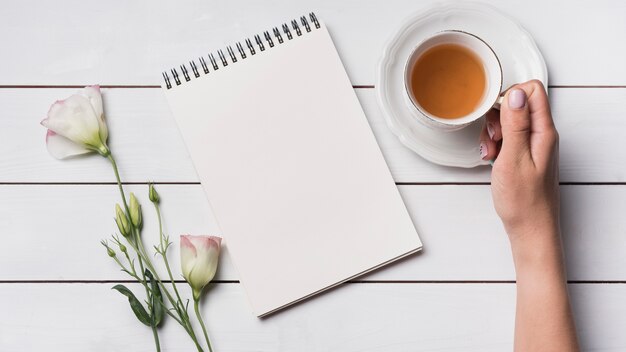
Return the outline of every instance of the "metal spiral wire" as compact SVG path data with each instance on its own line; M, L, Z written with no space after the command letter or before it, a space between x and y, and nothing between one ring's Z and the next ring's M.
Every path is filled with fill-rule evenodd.
M178 68L171 68L170 72L164 71L162 74L166 88L170 89L175 85L181 85L183 81L187 82L194 78L198 78L203 74L205 75L211 72L210 67L215 71L257 54L264 51L291 40L297 36L301 36L305 33L321 27L320 23L313 11L306 16L300 16L300 23L295 19L290 21L291 27L286 23L282 23L282 30L275 26L271 31L264 31L261 36L258 34L254 35L254 42L249 38L244 39L245 47L241 42L237 42L234 46L236 50L230 45L226 47L226 55L223 50L217 50L217 59L213 52L207 55L208 61L202 56L195 60L189 61L189 64L183 64Z

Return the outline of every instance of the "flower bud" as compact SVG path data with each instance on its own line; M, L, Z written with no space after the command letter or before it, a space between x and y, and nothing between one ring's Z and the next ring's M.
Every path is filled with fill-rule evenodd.
M150 201L156 204L158 204L160 200L159 194L157 192L152 183L149 186L149 197Z
M194 300L199 300L202 290L214 277L217 269L221 242L221 238L213 236L198 236L182 235L180 239L181 267L183 276L192 288Z
M119 247L121 252L124 253L128 252L127 251L127 249L125 245L121 243L119 243Z
M117 224L118 228L120 232L124 237L128 237L131 233L131 228L130 223L127 216L118 204L116 204L115 208L116 212L116 216L115 220Z
M133 192L130 193L129 215L133 225L137 228L141 228L142 222L142 217L141 206L138 201Z
M107 247L107 253L111 258L112 256L112 258L116 256L116 254L114 250L109 247Z

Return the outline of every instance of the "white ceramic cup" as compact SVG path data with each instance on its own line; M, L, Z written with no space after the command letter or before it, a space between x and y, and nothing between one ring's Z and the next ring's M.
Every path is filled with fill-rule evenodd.
M412 52L405 65L404 77L406 102L417 120L433 129L451 131L462 129L483 116L493 107L499 108L500 97L503 81L501 64L493 49L481 38L473 34L457 30L446 30L435 34L418 44ZM411 81L412 70L417 60L429 49L442 44L454 44L462 46L472 51L482 63L485 71L486 89L476 109L467 115L453 119L436 117L422 108L412 92Z

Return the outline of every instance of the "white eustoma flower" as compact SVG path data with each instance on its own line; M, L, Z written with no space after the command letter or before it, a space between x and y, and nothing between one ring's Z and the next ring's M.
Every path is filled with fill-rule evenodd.
M217 268L221 241L221 237L209 236L201 236L181 235L180 240L181 262L182 274L192 288L194 299L198 301L203 288L214 278Z
M51 155L59 159L95 151L103 155L108 155L109 150L106 144L108 136L108 130L104 119L102 99L99 85L85 87L82 91L64 100L55 102L50 108L47 118L40 123L48 129L46 140L48 150Z

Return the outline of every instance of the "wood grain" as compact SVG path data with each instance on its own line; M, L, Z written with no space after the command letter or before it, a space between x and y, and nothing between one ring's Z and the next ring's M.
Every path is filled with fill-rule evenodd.
M113 208L119 197L115 185L54 186L40 185L36 186L0 186L0 226L4 234L0 254L0 280L121 280L128 279L107 256L99 240L117 232L113 217ZM400 191L424 244L423 252L382 269L358 280L375 281L492 281L515 280L508 240L493 209L489 186L399 186ZM623 231L626 225L622 212L626 207L626 186L562 186L562 224L569 280L626 281L626 249L622 244ZM179 234L220 234L200 185L170 185L158 187L162 200L166 231L175 243L169 253L175 272L179 274L178 239ZM146 186L130 186L129 190L135 192L143 204L145 223L143 234L148 249L158 241L154 212L148 200ZM218 280L239 280L229 256L224 254L218 274Z
M490 168L454 169L431 165L401 145L387 128L375 99L374 70L384 44L405 16L434 4L437 0L345 1L178 1L98 2L94 0L64 0L46 3L27 0L12 3L0 11L0 41L4 44L0 76L0 239L0 325L0 351L153 351L150 331L136 322L124 298L110 289L114 282L126 280L97 242L115 232L112 209L117 199L112 172L104 159L93 155L62 162L52 159L45 150L43 128L38 125L53 101L68 96L85 84L102 83L111 136L110 144L117 153L123 176L144 204L146 243L156 242L155 217L146 196L145 181L160 181L166 230L177 243L179 233L220 234L159 86L161 70L220 47L312 9L326 22L379 144L425 245L423 252L263 320L253 317L226 247L217 279L206 299L205 314L217 351L498 351L511 350L515 294L513 269L507 238L493 209L488 185ZM512 2L497 0L490 3L515 18L533 35L549 66L552 110L561 136L561 182L574 185L562 186L562 225L569 280L591 282L569 286L583 350L620 351L626 346L626 249L623 245L626 201L626 150L623 146L623 132L626 128L626 40L625 3L607 0L539 1ZM171 320L162 329L164 351L188 351L192 346ZM170 255L178 280L178 246L175 242Z
M104 89L105 110L111 132L110 144L118 159L123 179L130 182L199 182L176 125L160 89ZM626 149L621 147L626 124L626 89L551 89L550 94L554 117L561 136L561 182L626 182ZM78 89L0 89L0 104L6 113L0 114L0 183L44 182L114 182L114 177L106 161L96 155L66 161L57 161L48 155L44 142L45 130L38 123L44 117L51 103L74 93ZM448 183L489 182L489 168L462 169L437 166L427 162L402 145L386 126L372 89L356 89L357 93L396 182L403 183Z
M97 0L67 0L41 3L35 0L15 2L0 12L0 22L5 30L0 31L0 40L3 44L3 63L0 67L0 85L80 84L98 83L118 85L159 85L161 69L177 66L190 58L194 58L313 10L326 22L353 83L357 85L371 85L374 81L374 70L385 42L408 15L431 6L436 0L415 1L411 0L386 1L383 6L376 0L339 2L331 0L287 1L219 1L203 2L191 0L179 1L173 7L171 2L145 0L129 2L112 2L104 6ZM622 64L626 55L626 43L623 39L626 27L623 15L626 11L626 3L607 0L555 2L536 0L520 2L497 0L489 3L519 21L535 38L547 61L552 85L626 85L626 66Z
M506 351L512 348L515 291L513 284L348 284L263 320L258 319L249 312L243 290L239 284L216 284L208 291L203 310L216 351L434 351ZM0 321L0 349L27 351L154 351L150 330L137 322L128 308L126 299L110 288L111 284L0 284L0 311L11 318ZM576 284L569 287L583 350L596 351L620 351L626 344L626 335L621 333L626 327L626 285L596 285ZM189 351L193 349L180 327L170 319L160 331L164 351ZM140 293L138 285L130 284L132 289Z

